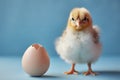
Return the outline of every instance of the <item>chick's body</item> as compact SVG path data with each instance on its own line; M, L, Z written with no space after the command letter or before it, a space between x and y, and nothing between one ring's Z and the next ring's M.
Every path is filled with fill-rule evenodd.
M56 45L57 45L56 49L58 53L61 57L63 59L67 62L70 63L85 63L92 62L96 61L100 54L100 45L99 43L97 44L93 42L92 34L91 32L87 30L83 32L79 31L81 32L73 32L70 30L66 30L65 35L59 38L57 41Z
M99 32L98 27L94 26L93 28L92 21L90 14L87 9L83 8L76 8L71 11L69 19L68 18L68 23L67 27L64 32L63 35L56 40L56 50L62 59L63 59L67 62L71 64L72 64L72 68L71 69L67 74L72 74L77 71L74 70L74 68L75 64L86 63L90 64L87 66L90 66L88 72L84 74L86 75L91 74L95 74L92 71L91 67L91 63L95 62L98 58L100 54L101 50L101 43L99 41Z

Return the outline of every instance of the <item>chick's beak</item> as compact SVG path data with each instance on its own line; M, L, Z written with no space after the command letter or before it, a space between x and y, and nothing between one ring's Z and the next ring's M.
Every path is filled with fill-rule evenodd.
M81 29L82 28L80 24L80 20L79 18L76 22L76 29Z

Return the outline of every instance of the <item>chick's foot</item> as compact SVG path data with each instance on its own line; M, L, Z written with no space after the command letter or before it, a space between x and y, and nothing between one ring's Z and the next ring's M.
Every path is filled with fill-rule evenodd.
M72 74L78 74L78 71L75 70L75 64L72 64L72 66L70 70L71 71L65 72L63 73L69 75Z
M83 73L85 76L89 75L93 75L94 76L98 74L94 72L89 70L89 71Z
M80 72L73 70L66 72L63 73L68 75L73 74L78 74Z
M93 75L94 76L98 74L94 72L93 72L91 67L91 63L88 63L88 71L83 73L85 76L89 75Z

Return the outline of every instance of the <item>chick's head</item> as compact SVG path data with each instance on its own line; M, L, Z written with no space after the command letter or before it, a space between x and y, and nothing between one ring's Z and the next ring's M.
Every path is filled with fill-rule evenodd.
M74 8L70 13L70 15L68 21L68 28L69 28L75 31L81 31L87 28L93 27L92 26L92 20L90 14L88 10L84 8Z

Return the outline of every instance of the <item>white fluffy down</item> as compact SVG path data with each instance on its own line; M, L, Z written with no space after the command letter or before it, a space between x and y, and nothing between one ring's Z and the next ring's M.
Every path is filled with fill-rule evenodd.
M95 62L98 58L100 54L101 50L101 45L100 43L96 44L93 42L93 40L92 36L90 32L76 32L74 33L70 30L66 30L66 33L64 37L60 37L56 40L55 44L57 53L59 54L61 58L65 60L66 62L71 63L82 63Z

